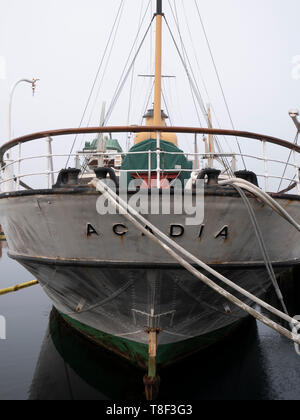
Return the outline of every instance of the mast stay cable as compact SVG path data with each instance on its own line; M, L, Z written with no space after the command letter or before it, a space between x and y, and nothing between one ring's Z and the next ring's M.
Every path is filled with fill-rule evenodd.
M192 89L198 102L202 112L208 124L209 122L208 114L206 109L200 92L197 83L195 79L193 71L190 73L189 69L184 57L180 51L179 47L173 34L169 24L165 16L164 17L165 21L170 34L181 61L184 68ZM233 174L232 170L227 158L221 157L222 162L226 172ZM219 150L219 153L223 153L221 151L222 149L217 138L213 137ZM177 26L176 18L174 19ZM185 48L183 43L183 47L185 51ZM189 60L188 61L191 67Z
M168 0L170 9L172 13L173 19L174 19L179 36L182 50L183 52L181 53L178 45L172 32L169 24L165 16L164 17L166 23L176 48L178 52L183 65L193 90L197 98L201 111L203 115L206 120L208 119L207 111L203 100L192 68L182 37L178 21L169 0ZM190 73L189 66L191 70Z
M117 24L118 18L121 12L123 4L125 0L121 0L119 6L116 17L115 18L112 29L111 31L105 48L95 77L91 88L85 108L79 125L79 129L81 127L84 119L94 91L103 63L108 49L113 35L116 24ZM65 167L66 169L68 165L76 143L78 136L79 135L76 135L73 142Z
M259 243L260 248L262 253L266 268L275 290L277 296L282 306L284 312L289 315L283 296L281 291L270 259L267 250L263 237L261 230L258 224L256 216L247 196L240 186L236 185L237 184L231 183L232 187L236 189L236 190L240 195L247 209L257 238Z
M233 130L235 130L235 125L234 125L232 116L230 111L228 102L225 93L221 80L219 72L216 63L212 50L208 36L206 30L198 5L197 0L194 0L201 26L203 30L204 34L207 44L211 58L216 74L218 81L222 94L225 105L227 110L231 125ZM243 163L245 169L246 171L246 166L244 158L242 152L241 147L237 138L236 137L236 142L238 146L239 151L241 155Z
M143 117L145 114L148 108L149 104L152 94L152 93L154 89L154 80L151 84L149 94L146 98L145 104L144 104L143 108L141 121L140 125L142 125L143 121Z
M149 2L136 36L133 44L122 72L120 79L118 83L109 108L106 114L105 118L104 125L106 125L112 113L116 103L130 74L133 67L146 38L154 20L155 16L153 16L151 21L142 40L130 65L126 73L126 68L129 62L132 53L135 47L144 21L150 5L152 0L149 0Z
M268 274L273 284L275 291L285 313L288 314L287 308L284 301L282 294L277 281L273 267L270 261L263 237L254 212L246 195L242 189L239 186L232 183L231 185L237 190L245 204L247 209L258 240ZM215 69L223 96L227 109L233 128L234 126L232 118L229 109L228 103L226 99L224 91L217 68L212 52L202 19L198 8L197 8L203 29L208 46ZM182 37L179 25L178 15L175 0L174 1L174 5L176 17L175 17L169 0L168 0L177 28L181 42L183 51L188 60L187 51L184 46ZM202 81L204 84L207 95L209 94L203 79ZM296 143L298 139L298 133L295 141ZM190 29L188 25L188 30L191 36ZM196 60L199 66L198 60L196 55ZM191 68L190 61L188 61ZM290 157L292 152L290 150Z
M284 178L286 173L289 162L292 154L292 150L290 150L288 158L286 163L285 166L282 177L280 181L279 187L278 188L278 192L279 192ZM300 135L299 130L297 133L293 144L296 145L298 145L299 133ZM291 184L293 182L290 182L290 186Z
M188 61L194 81L199 93L201 100L202 104L199 104L203 114L204 118L209 126L209 120L208 113L203 100L198 83L188 56L187 50L184 43L180 28L178 13L176 4L175 0L173 0L174 4L174 13L172 7L169 0L168 0L169 4L177 29L179 35L184 58L185 62ZM195 50L193 40L192 40L190 28L187 21L186 14L185 14L186 22L191 40L192 45L199 71L201 80L204 86L206 93L209 99L208 91L204 81L197 56ZM200 118L197 107L195 101L195 97L192 86L190 80L189 82L195 108L200 126L202 127ZM230 172L230 165L228 159L225 157L221 157L220 161L221 160L226 172ZM217 147L219 154L224 153L217 137L214 135L214 141ZM184 4L182 0L182 5L185 13ZM214 108L213 107L213 111L216 115ZM226 142L227 144L227 140L224 136ZM231 150L230 146L228 150Z
M185 20L188 31L190 42L192 46L193 51L200 77L202 83L209 102L214 115L214 117L216 121L219 128L221 128L221 125L215 109L211 100L207 85L204 79L204 78L196 51L194 40L193 38L187 16L184 0L182 0L182 6L185 18ZM229 151L233 154L233 152L228 140L226 136L223 136Z
M129 127L130 122L130 118L132 106L133 98L133 82L134 80L135 64L132 68L130 84L129 95L129 99L127 117L127 124ZM126 143L126 151L128 151L130 147L130 135L128 132ZM142 14L143 9L144 5L144 0L143 1L141 5L139 20L139 25L141 24Z
M180 28L179 20L176 5L175 0L174 0L174 4L175 12L173 10L171 5L170 0L168 0L171 11L174 19L181 43L182 53L181 59L185 64L187 71L188 69L187 61L191 70L190 78L188 77L194 103L200 126L201 126L201 123L197 107L195 101L195 94L203 115L208 125L209 125L209 118L197 81L190 61L187 52L186 48L184 44ZM222 156L220 160L221 160L226 172L232 174L230 163L226 157ZM222 154L222 148L217 137L214 135L214 140L218 150L219 154ZM179 48L175 40L175 36L172 36L174 42L179 55L181 55ZM194 83L193 85L191 81L193 79Z
M117 25L114 32L114 36L111 45L106 62L100 82L98 88L91 110L87 123L87 127L89 127L93 116L100 93L104 79L106 75L107 70L113 50L121 21L122 16L124 9L124 2L122 9L122 10L119 16ZM80 144L79 149L81 150L85 140L86 136L84 136L81 141ZM89 157L88 156L87 159L87 163L89 159ZM92 155L91 153L90 158Z
M115 30L114 38L111 45L107 60L106 61L106 65L103 72L95 98L90 115L87 125L88 126L90 126L90 124L95 107L98 100L101 89L107 70L110 59L112 54L113 48L114 47L118 31L121 21L121 14L120 14L117 26ZM124 5L122 10L123 11L124 9Z

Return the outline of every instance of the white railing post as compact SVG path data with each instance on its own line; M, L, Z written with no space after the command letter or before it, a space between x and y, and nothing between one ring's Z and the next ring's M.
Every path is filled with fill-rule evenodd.
M11 192L15 190L15 183L13 179L14 175L13 176L14 171L13 166L13 160L8 159L4 161L5 166L2 170L3 178L3 182L1 186L1 192Z
M193 169L195 170L199 170L199 163L198 146L198 140L197 133L195 133L194 136L194 156L193 165L194 165Z
M157 188L160 189L161 184L160 180L161 176L160 159L160 152L161 154L160 145L160 134L161 133L157 132L157 149L156 153L157 157Z
M21 161L22 147L22 143L18 143L18 167L17 184L17 191L21 190L20 189L20 185L21 169Z
M48 185L48 189L52 188L52 187L54 183L54 175L53 171L54 171L52 148L52 139L53 138L49 137L46 139L47 147L47 166L48 170L47 177Z
M265 180L265 191L268 192L269 188L269 171L268 167L267 150L267 142L265 141L263 141L263 145L264 161Z
M235 173L237 169L237 160L235 155L233 155L232 160L231 167L232 165L232 172Z
M75 168L77 169L81 169L80 160L79 154L77 152L74 159Z
M296 177L295 177L297 185L297 194L300 195L300 180L299 167L297 161L297 154L296 150L293 151L294 163L296 173Z
M152 157L151 150L149 150L148 153L148 188L151 188L151 165Z

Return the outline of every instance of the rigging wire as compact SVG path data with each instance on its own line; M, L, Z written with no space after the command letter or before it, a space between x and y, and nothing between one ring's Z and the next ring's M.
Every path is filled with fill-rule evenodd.
M81 127L84 119L94 91L95 86L99 76L104 60L109 46L114 32L115 27L117 23L119 15L121 12L123 4L125 0L121 0L119 6L116 17L114 21L113 26L111 31L105 48L94 80L88 98L82 117L79 125L79 129ZM76 143L78 136L79 135L76 135L72 144L70 152L66 163L65 167L66 169L68 165Z
M198 122L200 127L203 127L201 120L201 119L197 105L197 104L194 91L191 84L190 80L189 79L190 91L191 89L192 98L194 106L197 116Z
M208 119L207 111L199 89L197 83L190 61L188 57L187 52L185 47L180 29L179 22L178 22L175 14L171 5L170 0L168 0L169 4L176 27L179 35L182 50L182 54L172 32L168 22L165 16L164 17L166 23L174 43L187 75L191 85L197 98L200 108L206 120ZM191 68L191 72L189 71L189 67Z
M118 23L116 28L112 44L111 45L110 50L106 63L104 70L97 92L92 108L88 122L87 126L90 126L90 124L99 96L101 89L107 70L113 50L115 43L118 31L121 21L122 14L124 10L124 6L123 4L122 12L119 17Z
M150 40L150 48L149 67L149 74L152 74L153 66L154 68L153 55L153 27L151 27ZM151 1L150 17L151 16L153 16L153 5ZM151 80L149 84L150 86L151 84Z
M208 114L198 87L196 80L194 82L193 76L195 80L193 70L191 75L187 64L182 53L181 54L180 49L173 34L169 24L165 16L164 17L167 27L170 33L172 39L186 73L192 89L198 102L204 116L209 125L209 119ZM222 156L221 159L226 172L228 172L232 174L232 170L230 165L226 157ZM214 137L215 142L218 149L221 154L221 148L218 139ZM179 31L181 39L182 39L179 27L173 12L173 16L175 20L177 26L177 30ZM186 52L184 45L182 40L182 45L185 52ZM188 60L190 67L191 67L190 63Z
M283 181L283 179L285 176L289 162L291 158L292 152L292 150L290 150L288 158L286 163L285 166L282 177L280 183L280 184L278 188L278 192L279 192ZM298 131L297 133L293 144L296 145L298 144L298 141L300 132ZM291 183L290 184L291 186Z
M230 111L229 106L221 80L220 76L216 63L212 50L208 36L205 27L200 11L198 5L197 0L194 0L195 5L197 10L197 12L203 31L207 44L211 58L216 74L223 98L227 111L230 121L233 130L235 130L235 124L233 123L233 119ZM242 152L240 144L237 138L236 137L236 141L243 163L244 167L246 170L246 166L244 158Z
M108 122L109 118L110 118L116 103L122 91L130 73L132 68L134 65L137 57L145 40L149 30L152 24L153 20L152 20L146 32L136 53L132 61L127 72L124 77L123 81L119 87L118 91L116 93L115 97L112 102L110 107L106 115L104 125Z
M170 3L170 0L168 0L171 10L177 29L180 39L183 53L182 54L183 58L185 61L187 69L188 67L187 62L188 62L194 82L194 87L191 82L189 78L190 87L193 92L195 85L198 92L198 97L196 94L202 113L209 126L209 120L208 113L201 95L200 91L195 75L184 44L183 39L180 28L176 4L174 0L175 14ZM223 156L220 160L221 160L226 171L226 172L230 171L230 166L229 162L227 158ZM216 136L214 136L214 140L219 153L221 153L222 149ZM194 103L200 125L201 127L201 123L199 115L197 111L197 108L195 104L195 98L192 93Z
M211 102L206 83L205 83L204 79L199 62L194 42L188 22L186 11L186 9L184 5L184 0L182 0L182 7L184 12L185 20L188 31L191 44L193 49L194 55L197 65L199 72L200 78L207 96L209 101L210 102Z
M112 113L116 103L121 93L134 64L137 57L142 47L154 20L155 16L153 16L151 21L141 42L131 63L126 73L126 68L129 62L132 53L135 47L144 21L150 5L152 0L149 0L149 2L136 36L128 57L123 69L120 79L118 83L110 106L105 117L105 121L104 125L107 123Z
M133 84L134 78L135 64L132 68L131 80L130 81L129 100L128 106L127 121L127 126L129 126L130 122L130 118L132 106L133 96ZM126 151L128 151L130 147L130 142L131 134L129 133L127 134L126 145ZM142 13L144 5L144 0L143 1L141 5L139 20L139 25L140 25L142 17Z
M153 82L150 76L149 81L148 90L146 87L146 94L149 90L149 95L145 94L145 99L142 105L141 117L140 121L141 121L140 125L144 124L143 123L144 116L147 111L154 87L154 80ZM150 31L150 35L149 39L150 47L149 69L149 73L151 76L153 70L152 55L153 34L153 26L151 26ZM153 6L151 1L150 14L151 18L153 15Z
M129 101L128 105L127 122L127 126L129 126L130 122L130 117L132 105L133 93L133 89L134 71L134 67L133 65L132 71L130 83ZM129 151L130 147L130 145L131 133L127 133L126 142L126 151Z
M271 261L269 257L263 236L253 209L250 203L248 198L243 190L238 185L232 184L230 185L237 190L241 197L247 209L259 244L267 271L274 287L278 298L282 306L284 312L289 315L286 305L275 274Z
M168 91L168 95L170 106L170 107L172 110L172 115L174 118L175 121L176 119L174 114L175 112L175 107L174 102L173 93L170 80L172 79L170 78L166 78L164 81L166 88L167 93ZM175 77L176 79L176 76Z
M153 81L151 85L149 94L146 98L146 100L145 104L143 108L142 114L141 121L140 125L142 125L144 116L146 113L148 109L149 103L151 99L152 93L154 89L155 82Z
M182 46L183 53L188 61L194 81L199 93L201 100L200 108L202 109L202 112L207 122L208 127L210 123L207 110L205 106L204 102L200 93L200 91L194 72L190 61L188 57L187 51L185 47L181 33L178 15L177 9L176 5L175 0L173 0L174 2L175 16L172 9L171 7L171 9L174 20L177 27L177 31L178 31ZM230 172L232 173L230 164L227 158L223 156L220 159L225 169L225 172ZM222 148L217 137L213 136L215 144L217 149L220 154L222 153ZM170 4L170 0L169 1L169 6Z
M183 115L181 99L179 96L179 92L178 81L176 77L174 80L174 84L175 86L173 92L175 93L176 107L175 107L179 121L181 122L181 126L184 120ZM185 140L188 138L186 133L183 134ZM188 141L185 142L189 145L191 143Z
M189 23L187 17L186 9L185 5L184 0L182 0L182 6L185 18L185 20L188 31L190 42L191 43L194 55L198 69L200 78L202 83L209 102L211 104L211 108L215 119L219 128L221 128L221 126L216 112L211 100L206 83L205 82L201 68L195 46L194 39L193 39ZM223 136L229 151L233 153L232 149L226 136Z
M164 102L168 117L169 117L170 124L171 126L173 125L171 116L170 115L169 109L167 101L166 91L165 86L163 81L163 85L162 94L163 102Z
M174 13L171 5L170 0L168 0L169 4L177 29L180 39L182 51L182 54L186 65L187 67L187 60L189 64L191 69L192 69L191 64L188 58L187 52L185 47L181 33L180 28L177 10L176 4L174 0L174 5L175 13ZM195 96L195 93L190 79L189 78L189 83L193 101L199 124L200 127L202 127L201 117L200 117ZM200 107L205 119L209 118L208 117L204 102L200 93L200 91L195 78L194 73L193 76L201 99L201 103Z
M115 43L118 31L121 21L122 16L124 9L124 4L126 3L123 3L122 9L120 14L119 15L118 22L114 32L115 32L108 56L104 70L101 78L95 98L92 107L89 118L87 123L87 127L89 127L96 107L102 86L107 70L113 50ZM84 135L80 143L79 149L81 150L85 140L86 136L87 135Z
M180 39L182 51L182 58L185 64L186 68L188 68L187 63L187 55L186 51L181 34L176 6L175 0L174 1L174 3L175 13L174 13L170 0L168 0L169 6L170 9L178 31ZM194 107L198 121L199 126L201 127L203 126L197 105L197 101L195 97L195 92L190 78L188 76L188 80ZM206 119L206 110L198 87L197 85L198 90L200 97L200 101L199 105L201 109L202 114L204 115L204 119ZM195 81L195 82L197 86L196 80ZM178 46L178 50L179 52L179 48ZM200 105L202 104L203 106Z

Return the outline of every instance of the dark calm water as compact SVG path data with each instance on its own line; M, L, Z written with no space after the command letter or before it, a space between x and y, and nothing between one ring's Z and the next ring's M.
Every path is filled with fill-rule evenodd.
M108 400L133 400L140 401L144 399L142 380L143 373L95 346L76 334L57 318L48 299L40 287L36 286L7 296L0 297L0 315L5 316L7 324L7 340L0 340L0 400L31 399L64 399L71 400L89 399ZM160 372L161 380L160 400L176 401L193 400L300 400L300 359L291 343L274 332L261 325L257 325L255 321L250 321L236 335L217 346L194 357L188 361ZM1 280L0 288L31 280L32 276L16 263L7 257L6 249L2 249L3 254L0 263Z

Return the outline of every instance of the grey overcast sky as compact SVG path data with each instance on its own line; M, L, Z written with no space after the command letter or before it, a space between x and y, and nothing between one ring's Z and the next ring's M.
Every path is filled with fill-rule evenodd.
M41 79L34 100L28 85L19 86L14 98L13 109L13 133L15 137L26 133L49 129L78 126L121 0L0 0L0 144L7 140L7 112L10 87L17 79L37 77ZM300 0L197 0L207 32L236 128L269 134L294 141L295 129L288 116L288 109L300 107ZM221 125L225 128L231 128L196 11L194 0L164 0L164 11L178 41L178 35L170 7L177 12L183 40L205 103L212 102ZM105 72L103 66L95 89L100 91L97 100L94 95L83 125L98 125L102 102L110 103L138 29L140 20L146 9L149 0L124 0L124 7L111 56ZM163 72L177 78L165 80L164 87L166 100L172 123L176 125L197 125L198 121L188 83L174 47L164 27L164 49ZM149 89L149 80L140 78L137 74L153 72L153 29L146 42L135 65L133 76L132 106L128 121L128 110L131 74L109 122L111 124L139 124ZM139 36L140 40L150 21L156 1L152 0L152 4L147 13ZM180 146L191 151L191 145L180 139ZM209 94L209 100L201 80L200 70Z

